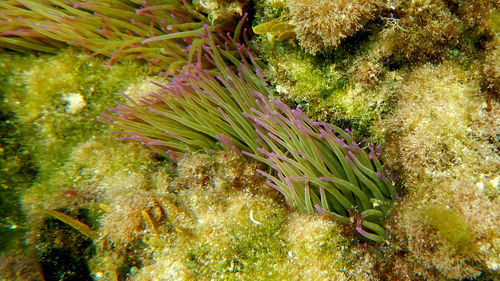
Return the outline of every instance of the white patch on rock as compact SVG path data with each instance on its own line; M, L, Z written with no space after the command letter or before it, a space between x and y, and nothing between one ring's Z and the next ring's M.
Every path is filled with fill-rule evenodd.
M71 114L76 114L80 112L87 104L83 96L79 93L71 93L67 94L64 94L62 97L63 100L66 101L66 110L65 108L66 113Z

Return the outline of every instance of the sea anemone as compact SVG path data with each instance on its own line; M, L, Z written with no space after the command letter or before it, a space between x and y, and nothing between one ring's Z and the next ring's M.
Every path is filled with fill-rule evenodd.
M201 45L203 52L198 54L199 61L195 64L188 65L185 70L179 73L169 75L170 83L163 86L159 85L161 92L151 94L143 98L138 102L126 97L130 104L122 103L112 109L119 117L103 114L114 127L121 129L120 135L126 138L140 141L151 147L155 151L164 155L169 154L176 163L181 154L190 151L202 150L207 152L217 149L219 144L237 151L244 149L256 152L258 135L254 131L253 123L244 117L241 112L250 113L250 108L256 106L252 91L266 91L264 81L257 77L251 69L260 63L254 59L252 51L244 45L236 42L235 37L231 38L225 35L214 38L206 26L206 36L201 37L206 45ZM240 55L243 60L238 68L239 72L237 76L227 65L224 60L234 63L240 63ZM215 66L217 71L210 71L202 68L201 59ZM221 40L225 40L226 49L221 49L218 43L223 44ZM237 54L233 55L233 50L237 50ZM235 36L239 35L238 28ZM230 42L233 48L229 48ZM253 62L251 66L249 60Z
M138 59L145 60L154 72L163 71L173 72L183 67L191 61L193 55L200 45L198 33L203 32L203 26L211 21L193 8L192 4L185 0L160 1L162 4L151 4L147 1L131 0L112 1L108 0L90 1L63 1L57 0L39 1L29 0L25 1L9 0L0 2L0 48L6 48L18 51L39 51L53 53L67 45L82 47L93 52L93 55L103 55L110 58L108 64L129 59ZM235 27L214 24L210 26L211 31L232 31Z
M258 109L252 109L252 114L243 114L255 123L260 138L267 145L257 149L259 154L243 153L265 163L274 169L277 176L261 171L259 172L269 179L268 184L282 193L290 204L298 210L312 214L315 208L318 212L347 223L353 223L357 232L366 238L379 242L384 241L385 231L380 225L387 202L396 198L395 189L385 170L378 159L379 151L372 144L370 154L360 148L347 132L331 124L311 121L300 109L291 109L279 100L273 100L260 95ZM367 232L364 228L368 229L372 232Z
M386 236L382 221L388 203L396 197L395 189L387 173L378 160L378 150L373 146L368 154L356 144L349 133L329 124L311 121L303 112L297 109L293 110L280 101L267 98L272 95L261 74L260 62L246 45L238 43L235 37L224 35L214 36L206 26L206 33L202 38L203 59L214 66L213 70L202 70L199 64L188 65L184 71L170 75L170 83L160 87L161 92L148 95L137 102L129 99L129 104L121 104L111 110L115 115L103 114L105 121L117 128L121 137L141 141L162 155L168 155L176 162L184 153L198 150L211 151L220 146L226 149L242 153L266 164L276 173L259 171L269 179L268 184L283 194L290 205L301 212L313 213L315 209L321 213L353 225L359 234L372 241L383 242ZM232 53L239 54L239 60Z

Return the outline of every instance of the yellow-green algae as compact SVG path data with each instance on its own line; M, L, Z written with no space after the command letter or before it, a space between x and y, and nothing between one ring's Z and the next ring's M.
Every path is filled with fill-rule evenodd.
M145 75L145 68L133 63L117 65L107 69L103 59L89 59L87 54L66 50L55 56L22 55L10 53L0 53L0 59L2 78L2 113L8 113L5 123L12 124L2 143L2 198L11 200L0 206L7 211L2 214L2 247L17 243L17 252L29 247L24 247L18 236L13 235L19 230L27 231L34 234L29 236L28 243L37 237L41 240L51 236L37 234L40 230L45 228L49 222L35 223L40 216L31 208L35 206L50 209L59 209L72 216L87 213L83 222L95 225L95 210L90 212L84 211L78 205L70 204L72 198L77 194L75 186L79 179L68 175L67 161L75 145L107 132L104 125L96 122L96 116L119 99L118 90L124 90L127 85L138 80ZM37 255L40 259L47 251L47 241L39 243ZM19 214L22 208L29 222L23 222L23 216ZM69 243L61 248L68 249L72 247ZM14 202L20 202L22 206L16 206ZM67 232L72 230L61 230Z
M483 276L487 279L497 273L499 266L499 254L498 222L500 214L500 204L498 200L500 163L498 149L499 103L481 92L479 73L480 66L472 65L464 69L455 63L448 62L438 65L423 65L409 73L399 91L400 99L391 116L378 126L385 130L386 138L387 160L391 167L396 167L406 181L407 193L394 213L389 225L395 236L394 244L408 251L406 258L412 261L405 270L429 280L476 278ZM399 264L398 257L392 263Z
M118 89L132 93L143 87L146 73L141 67L133 64L117 64L106 70L104 60L87 58L86 54L67 50L55 56L28 57L18 56L17 61L24 59L31 63L17 66L13 59L8 66L11 86L6 95L6 103L14 114L17 127L24 140L34 165L39 167L37 175L21 193L22 206L29 219L25 227L28 231L27 250L34 244L38 250L33 255L49 259L54 250L73 248L71 261L88 267L92 277L98 280L114 280L127 277L133 280L150 280L149 273L154 272L160 277L190 280L194 278L208 279L301 280L309 279L328 280L333 276L340 280L346 280L358 271L367 278L376 278L369 273L372 266L370 255L365 253L357 241L343 236L340 225L319 216L308 217L291 213L276 191L268 188L255 170L257 166L240 156L195 154L186 159L172 172L170 163L164 163L148 150L135 144L124 143L105 132L103 124L95 122L94 117L114 100L119 98ZM67 214L87 224L100 235L92 247L78 231L50 216L38 211L34 206ZM72 270L60 264L60 272L43 273L50 278L62 278ZM14 253L6 258L19 260L24 254ZM38 94L35 100L29 99L28 90ZM40 270L32 259L29 265L36 272ZM70 94L78 94L78 99L68 99ZM8 270L1 277L9 279ZM13 54L2 54L10 58Z
M347 68L346 64L347 58L341 54L335 57L326 56L318 58L312 57L297 49L282 43L274 42L272 46L266 44L264 49L269 48L269 76L273 77L272 81L276 91L282 99L300 108L315 120L325 120L336 123L344 127L350 127L356 131L365 135L373 134L372 127L373 123L389 111L394 99L394 90L401 78L401 74L393 72L386 73L378 62L369 57L379 51L371 44L366 45L366 55L357 57L355 63Z
M49 195L51 190L57 193L62 186L70 187L72 183L65 173L64 164L75 145L105 131L105 125L95 122L96 116L110 106L120 98L118 91L125 89L127 85L140 79L145 73L145 69L132 63L119 64L106 70L104 60L94 60L88 59L86 54L78 54L68 49L55 57L45 56L38 58L32 55L23 64L13 60L6 67L10 69L9 85L4 102L14 114L14 119L17 123L17 129L22 136L23 142L30 150L30 154L37 169L36 179L30 189L31 193L45 196ZM6 53L1 55L8 59L12 54ZM44 192L33 192L34 189L40 189Z
M340 233L339 225L318 216L291 214L281 200L277 199L277 193L265 187L264 183L251 167L255 168L255 164L243 160L241 156L222 153L216 156L198 154L190 155L178 164L179 176L173 183L163 177L163 182L151 184L157 188L147 191L128 191L135 195L135 202L143 200L144 196L154 197L164 209L164 217L155 222L163 222L156 233L138 215L127 217L133 209L125 212L113 231L128 232L127 227L135 224L130 221L135 220L143 224L129 238L130 247L134 244L134 239L142 239L143 246L134 248L134 253L127 253L141 260L142 266L130 272L130 280L149 280L153 276L158 279L177 280L190 280L194 279L211 280L221 279L226 280L331 280L332 276L339 280L347 280L348 276L362 270L368 271L370 265L362 264L367 259L362 252ZM105 266L110 252L120 250L106 247L106 242L101 242L106 250L98 254L93 260L96 275L105 280L113 275L113 270L107 271ZM110 239L107 223L113 223L105 216L102 222L103 238ZM129 200L117 204L126 204L130 208L138 207ZM140 181L135 186L145 186ZM169 187L161 189L162 184Z
M498 145L498 58L498 1L429 1L386 1L379 18L367 23L364 30L345 39L334 50L324 50L314 57L305 54L295 40L283 42L271 33L262 34L259 38L263 56L269 61L268 77L281 98L300 107L316 119L329 121L353 128L363 135L386 144L388 165L406 185L403 201L397 204L389 224L392 235L391 244L393 255L387 254L384 274L386 278L439 280L472 278L489 280L499 272L498 216L500 204L498 200L500 167ZM286 9L276 11L272 1L260 1L261 15L269 22L287 13ZM436 222L447 219L447 224Z
M431 62L435 63L447 60L459 61L465 65L473 63L483 58L482 49L478 44L484 44L495 39L495 25L498 1L483 0L468 4L457 1L430 0L426 1L396 0L386 1L354 1L349 4L349 9L359 9L356 15L360 14L370 5L378 6L376 13L365 16L373 19L363 23L362 28L343 39L336 48L324 48L314 56L308 55L297 40L282 41L268 33L258 37L262 55L269 63L269 79L282 99L286 100L304 110L314 119L324 120L350 127L375 141L383 141L382 137L372 125L391 111L397 98L395 92L407 68L419 63ZM267 22L289 15L288 5L315 6L309 9L318 11L312 14L318 17L331 15L322 9L329 5L307 0L286 1L277 9L274 0L258 1L258 19L254 21L254 27L261 23L260 18ZM297 21L295 31L314 27ZM342 28L342 25L333 25L330 20L324 23L333 26L329 29ZM484 74L488 77L492 75L493 65ZM339 5L344 5L343 1L334 1ZM492 60L488 58L485 65L489 65ZM350 15L337 15L349 19ZM495 43L486 49L495 48Z

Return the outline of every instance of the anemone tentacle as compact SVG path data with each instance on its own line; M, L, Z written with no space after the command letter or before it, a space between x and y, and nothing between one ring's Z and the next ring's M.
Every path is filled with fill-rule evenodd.
M386 236L383 224L383 216L389 203L394 200L395 188L373 150L368 153L358 146L349 133L331 124L311 121L300 109L292 109L281 101L269 98L272 94L262 76L261 64L249 47L224 34L216 35L205 25L205 33L200 35L200 57L214 66L210 70L202 69L200 61L194 61L182 71L169 75L169 83L160 87L160 92L142 98L139 102L131 101L129 105L121 105L112 110L116 116L103 115L113 126L120 129L122 137L145 142L156 151L166 156L174 151L181 153L198 150L211 151L218 146L231 151L238 151L267 165L272 171L257 171L268 178L268 185L278 190L292 207L302 212L310 213L317 212L353 224L355 230L366 239L381 243Z

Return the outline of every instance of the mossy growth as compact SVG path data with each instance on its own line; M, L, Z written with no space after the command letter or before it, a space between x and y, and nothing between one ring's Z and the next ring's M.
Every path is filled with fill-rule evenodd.
M282 247L280 239L268 239L280 235L281 227L286 218L285 210L276 206L273 200L267 199L245 192L236 194L227 194L227 200L213 204L205 201L201 195L194 195L202 200L197 202L202 206L196 210L198 222L194 231L197 238L186 253L187 262L186 266L192 276L204 276L208 279L215 279L237 277L244 279L260 276L258 279L280 275L274 265L286 257L286 253ZM209 192L205 198L215 199L213 195Z
M396 240L394 244L405 251L407 276L417 275L432 280L475 278L481 275L494 275L498 270L498 234L499 205L496 199L500 158L497 151L498 143L495 137L497 133L499 105L495 100L488 101L487 96L481 90L480 66L474 63L465 67L455 63L447 62L437 65L427 64L413 69L405 78L405 82L397 89L398 101L393 112L380 124L386 135L386 161L405 179L407 188L400 207L396 207L388 227ZM396 266L399 262L395 256L393 262Z
M24 232L22 226L25 220L24 215L21 210L19 199L20 191L28 188L36 172L36 167L33 165L29 149L24 142L17 128L17 121L14 114L9 106L4 102L0 102L0 210L0 251L12 249L19 245ZM0 58L0 100L5 101L10 85L10 80L11 66L15 63L22 65L30 61L24 57L10 55L2 55Z
M458 254L470 256L473 256L479 252L473 240L473 235L472 228L459 213L449 208L435 205L428 205L420 211L426 225L432 229L437 231L438 235L442 237L444 241L448 242L450 247Z
M451 174L479 178L482 174L488 177L495 175L498 170L498 156L495 152L495 129L498 125L498 118L495 118L499 103L492 102L488 105L485 98L480 92L480 80L477 75L479 73L477 65L471 65L466 69L454 63L449 63L438 65L427 64L416 69L405 77L406 82L398 89L399 100L396 108L391 115L380 124L386 134L387 159L392 167L402 167L402 171L409 184L428 178L447 177Z
M500 33L500 8L498 7L492 11L492 13L490 21L488 22L489 26L489 27L492 31L493 32L497 34Z
M155 233L142 213L146 212L149 218L160 231L171 229L163 211L169 209L159 198L168 189L168 182L172 173L169 169L169 164L158 160L150 150L137 144L118 141L114 136L98 134L85 142L75 146L64 165L66 174L72 181L72 187L61 191L53 196L59 200L46 208L54 208L54 205L62 205L71 208L76 205L92 211L89 215L94 230L99 233L99 238L92 242L98 246L95 256L88 260L90 271L96 280L123 280L132 269L139 267L143 260L148 258L144 250L148 245L145 241L155 237Z
M484 45L493 40L497 13L496 2L487 0L473 2L431 0L425 1L404 1L361 1L361 5L376 3L378 16L368 15L372 20L367 22L362 30L343 40L334 48L314 57L304 53L293 39L282 43L274 36L263 34L259 37L262 55L269 63L270 71L268 77L281 95L292 107L298 105L313 119L326 120L358 131L372 141L384 141L381 132L373 128L373 124L393 109L396 99L394 93L401 83L406 70L426 62L441 62L447 60L452 60L465 67L472 64L483 56ZM294 1L283 4L283 8L277 9L272 1L262 1L256 6L257 13L254 25L280 18L288 13L286 6L295 5ZM494 63L489 58L486 64L485 73L488 78L487 86L495 90Z
M337 69L335 63L326 63L312 57L308 56L302 52L290 46L279 46L274 50L276 58L271 59L271 71L276 79L276 89L281 96L297 104L298 107L317 116L321 111L312 108L325 107L332 105L336 105L346 93L348 85L348 78L342 75L342 72ZM338 109L345 110L345 106L340 104ZM315 110L320 112L313 112Z
M180 163L178 168L179 176L177 184L190 188L179 190L177 200L179 205L191 215L197 221L190 227L191 238L178 237L185 242L177 243L175 252L182 251L165 258L170 259L176 259L176 255L183 255L185 269L184 273L188 276L205 276L201 279L216 279L237 278L244 279L254 277L258 280L279 275L275 265L286 257L281 240L275 238L282 235L282 227L287 219L287 211L282 204L276 201L277 194L269 191L262 179L255 171L256 165L244 159L241 155L221 153L216 157L197 154L189 156Z
M373 124L392 110L394 102L393 94L401 80L399 70L401 66L394 70L387 59L389 55L380 43L384 26L378 18L368 22L363 29L344 39L334 48L318 53L314 56L304 50L298 45L296 40L281 41L273 32L267 32L256 37L263 59L268 62L267 78L275 89L281 99L293 108L297 106L314 120L331 122L341 127L351 129L357 133L359 138L368 137L370 142L383 142L382 134L373 128ZM288 23L286 15L290 13L286 7L293 3L282 3L278 6L272 1L267 1L256 6L256 18L253 23L254 28L263 22L270 23L276 21L279 26L281 22ZM374 1L367 1L368 5L372 5Z
M341 280L347 276L355 276L361 280L374 280L378 278L376 273L369 268L373 262L365 260L370 259L365 252L361 250L356 246L350 244L345 236L341 234L341 228L336 223L318 216L314 216L299 214L292 214L286 226L285 240L287 244L288 255L287 268L295 279L291 280Z
M170 167L159 160L147 149L135 144L119 142L109 135L87 110L98 115L89 92L78 93L82 99L38 91L46 96L40 103L29 105L39 113L26 118L29 114L14 103L8 104L19 118L17 127L23 134L29 122L34 122L34 135L26 140L34 157L33 161L46 176L35 177L22 199L25 209L30 210L33 205L74 215L84 211L84 217L75 216L100 234L97 251L91 259L88 250L75 246L81 252L67 252L78 232L69 235L64 223L31 210L29 214L30 242L40 244L43 249L39 254L44 266L50 267L62 257L71 256L71 262L79 262L83 271L90 272L95 279L102 280L118 278L139 279L157 270L168 277L170 273L189 278L199 275L208 277L259 277L264 280L269 277L293 279L289 272L299 261L288 264L287 245L294 236L286 238L289 211L276 192L264 185L262 178L255 171L256 165L245 161L243 156L228 155L214 157L206 155L188 159L178 167L178 180L172 183ZM37 61L63 60L67 63L86 59L71 51L54 57L30 58ZM320 240L337 241L340 248L347 249L348 242L336 231L326 231ZM56 151L59 165L41 167L50 145L54 146L51 151ZM328 267L329 271L341 274L341 266L351 265L350 258L338 263L339 267ZM337 247L331 250L325 249L317 254L339 258ZM49 272L43 267L47 275L58 276L72 273L65 267L56 272ZM27 100L21 91L7 93L10 99ZM103 104L116 97L116 93L101 92ZM25 72L16 72L11 76L26 85ZM169 262L180 263L180 267L165 271L159 270ZM81 132L70 126L64 126L66 122L73 122L89 131ZM297 246L295 253L304 259L306 250ZM81 104L84 99L85 106L66 106L66 102L75 101ZM309 268L315 265L308 258L300 268ZM49 132L47 143L41 141L43 132ZM117 65L99 73L109 75ZM144 76L129 81L142 83ZM133 225L134 232L122 230ZM49 229L45 226L48 220L53 227ZM73 53L79 59L71 58L69 52ZM44 72L40 65L36 71ZM90 85L80 86L86 90ZM121 215L126 215L126 224ZM101 76L96 80L107 80ZM124 208L133 209L126 213ZM53 91L59 88L51 85Z
M88 240L86 246L71 245L74 241L66 238L79 236L78 232L57 238L69 230L52 223L52 227L45 227L47 221L56 219L38 212L31 208L36 206L71 214L85 214L77 218L95 229L99 210L91 205L96 195L80 187L93 185L89 177L85 178L69 166L70 158L75 147L88 140L107 136L106 126L94 119L104 110L120 99L119 90L123 90L131 83L143 78L147 74L143 66L133 63L126 63L106 68L106 61L99 58L89 59L87 54L68 49L56 55L24 55L5 52L0 54L0 69L1 99L2 128L0 167L1 195L1 250L14 247L23 247L30 248L32 244L37 244L37 257L46 276L60 276L71 273L67 269L52 273L45 271L59 263L68 255L74 257L74 262L85 266L89 255L82 253L89 248ZM74 278L83 278L88 269L80 275L76 274ZM24 231L27 231L26 240L20 239ZM110 145L111 135L105 145ZM27 218L25 222L23 212ZM83 251L77 253L75 249Z
M31 188L30 193L38 189L44 190L43 195L51 190L56 191L62 186L71 184L63 170L63 165L72 150L73 146L105 130L105 125L95 121L99 113L112 106L114 101L120 99L118 91L123 90L132 82L136 81L145 75L145 69L138 65L131 63L126 63L106 68L104 59L89 59L88 55L68 49L55 56L42 56L38 57L31 55L24 57L2 52L2 56L8 64L4 64L8 70L9 82L5 90L5 105L13 114L12 120L16 121L16 130L18 137L29 151L33 165L37 170L35 182ZM22 64L18 59L24 60Z
M138 234L149 247L143 251L143 256L149 256L138 270L128 275L131 280L149 280L152 275L159 279L178 280L191 280L195 279L214 280L331 280L332 276L341 279L356 275L363 276L368 280L376 280L362 272L369 272L369 266L364 257L341 232L341 225L323 217L291 213L280 198L278 193L265 185L262 178L255 172L255 164L242 156L233 153L221 152L215 155L192 154L185 157L178 165L178 177L170 184L167 192L151 192L170 200L161 200L166 216L175 228L158 228L158 237L148 230Z
M344 128L349 128L366 137L376 134L372 127L374 123L391 110L393 102L393 89L397 87L399 74L386 75L387 69L381 62L378 48L372 38L354 38L327 55L312 56L299 49L293 42L279 42L262 37L260 42L263 54L269 65L267 75L279 96L292 107L298 107L314 120L318 120L330 122ZM381 136L373 136L372 141L380 141Z
M398 276L419 276L428 280L461 280L467 278L473 279L482 275L487 276L495 275L498 270L498 234L499 205L489 200L476 185L465 179L457 180L441 180L429 179L426 183L427 192L413 191L405 197L401 208L397 209L389 223L389 228L393 234L393 250L399 249L387 263L399 268ZM404 262L401 259L400 253L404 253Z

